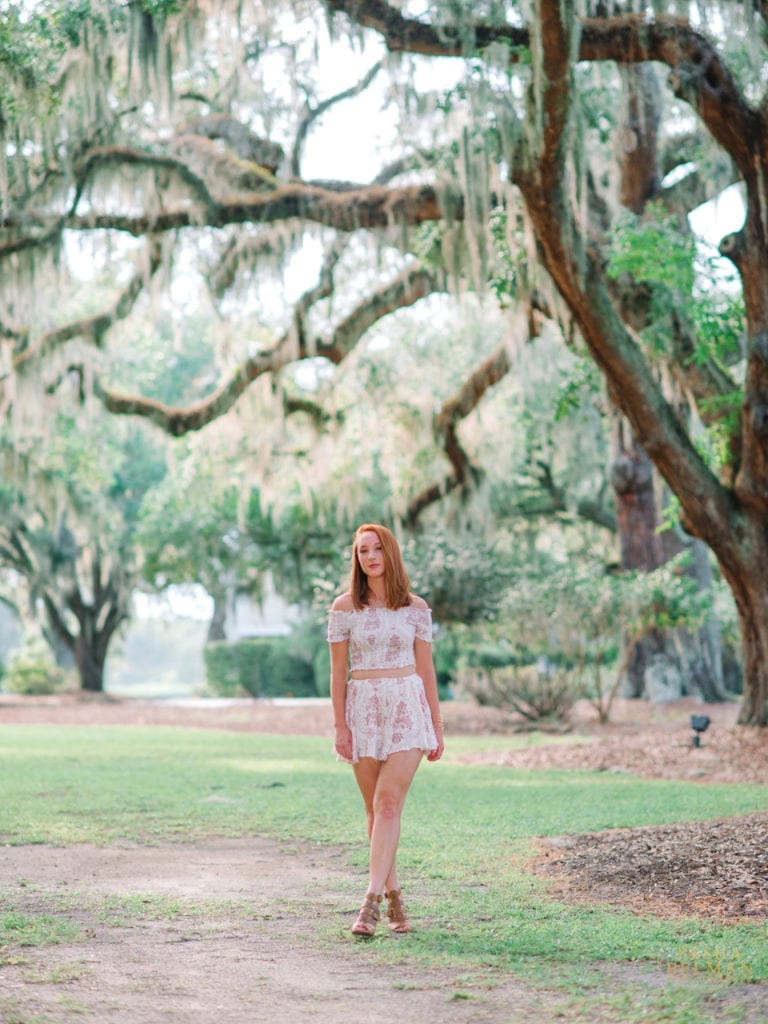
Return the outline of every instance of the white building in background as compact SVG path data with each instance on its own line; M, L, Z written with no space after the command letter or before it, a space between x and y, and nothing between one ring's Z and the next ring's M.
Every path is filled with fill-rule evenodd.
M225 632L228 640L236 640L252 637L271 637L288 635L299 614L297 606L291 605L277 593L271 572L266 572L264 578L264 587L261 601L257 602L248 596L231 591L227 601L227 609L225 623Z
M138 591L134 596L134 614L121 636L111 644L106 667L106 691L115 695L153 698L160 697L192 697L203 691L205 684L204 650L214 603L201 585L171 586L160 594L145 594ZM233 588L227 602L225 628L227 640L288 635L298 610L277 594L272 576L267 574L264 581L263 599L258 603L244 595L236 595Z

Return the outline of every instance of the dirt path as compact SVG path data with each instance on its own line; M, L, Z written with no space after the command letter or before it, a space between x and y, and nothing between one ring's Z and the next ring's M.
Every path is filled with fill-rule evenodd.
M492 988L469 991L449 971L421 971L405 965L381 966L370 956L370 947L350 939L345 932L356 908L338 905L338 893L348 885L349 870L338 850L304 844L282 844L262 839L205 841L190 845L50 848L46 847L5 847L0 853L7 914L61 914L80 928L78 937L57 945L21 948L0 967L0 1020L5 1024L59 1024L76 1021L104 1024L261 1024L298 1020L328 1024L373 1024L384 1017L402 1021L435 1021L441 1024L507 1024L518 1019L538 1024L553 1021L564 998L506 980ZM381 935L380 942L409 941ZM175 915L168 901L179 904Z

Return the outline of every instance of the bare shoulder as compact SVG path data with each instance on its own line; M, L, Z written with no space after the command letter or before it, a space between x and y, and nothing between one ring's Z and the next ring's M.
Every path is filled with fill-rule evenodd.
M429 607L427 603L423 598L419 596L414 594L410 594L410 604L412 607L424 609Z
M334 601L331 610L334 611L354 611L354 607L351 594L348 591L336 597Z

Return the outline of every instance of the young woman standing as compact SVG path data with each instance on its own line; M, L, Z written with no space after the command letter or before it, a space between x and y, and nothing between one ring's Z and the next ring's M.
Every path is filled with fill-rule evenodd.
M370 850L368 890L351 932L367 939L375 934L382 898L386 898L389 929L399 934L411 930L401 899L396 860L402 810L411 782L424 754L430 762L439 760L443 752L443 733L432 653L431 611L423 599L411 593L399 546L390 530L378 524L362 524L354 534L350 589L335 600L329 616L328 638L331 652L331 693L335 731L335 751L340 760L351 762L366 810Z

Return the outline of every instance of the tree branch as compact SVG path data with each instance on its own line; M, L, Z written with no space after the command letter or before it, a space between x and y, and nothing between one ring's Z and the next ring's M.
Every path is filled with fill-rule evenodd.
M0 244L0 258L43 244L61 230L85 231L116 230L138 237L151 233L163 233L185 228L222 227L232 224L252 223L265 224L296 218L330 227L346 233L362 229L388 228L397 225L415 226L424 222L441 220L445 215L436 189L428 184L389 188L379 185L353 186L338 193L318 186L292 182L278 186L270 193L254 193L246 197L214 202L205 212L185 207L135 215L103 213L71 214L57 219L53 228L49 218L29 213L22 218L7 218L3 226L13 237ZM463 219L463 198L459 193L449 194L444 189L441 193L453 219ZM46 231L42 238L17 233L40 227Z
M167 171L177 174L183 182L188 185L195 196L207 211L215 209L216 203L205 182L182 161L174 157L155 154L142 150L136 150L129 147L115 146L94 147L87 151L76 172L76 192L70 208L70 216L75 214L82 194L91 176L100 166L114 164L125 166L131 165Z
M457 393L447 400L433 419L433 431L436 441L444 450L453 470L440 482L430 485L412 498L405 513L404 522L410 528L414 527L425 509L451 491L466 484L469 477L476 476L478 472L461 446L458 439L458 426L477 406L487 391L505 376L511 367L507 346L504 342L478 366L462 384Z
M294 313L294 330L287 332L272 349L249 358L209 396L186 407L172 407L145 397L117 392L95 381L94 392L108 411L116 414L144 416L172 436L180 436L200 429L226 413L256 379L266 373L275 373L296 360L320 355L337 364L345 358L365 331L374 323L394 310L410 306L438 288L432 273L417 264L409 268L387 285L370 296L351 313L328 338L315 338L311 344L305 334L304 317L314 301L328 295L332 286L329 276L336 250L325 261L318 285L303 294Z
M412 306L421 299L437 291L444 290L438 283L434 273L426 267L417 264L406 269L393 280L370 295L342 320L328 340L318 339L316 343L316 354L324 356L337 365L349 354L366 331L376 322L396 310Z
M538 459L536 463L537 471L537 481L549 499L547 506L534 507L524 505L520 508L524 515L551 515L558 512L566 513L570 511L565 489L556 484L550 463ZM600 499L605 486L601 486L600 491L592 497L578 499L574 511L578 517L615 533L616 529L616 518Z
M377 62L358 83L320 102L313 108L309 109L300 122L297 131L290 162L291 174L296 178L300 178L300 169L302 150L311 125L335 104L354 97L362 93L371 83L382 68L382 62Z
M512 49L510 60L515 59L514 49L527 47L529 43L529 34L526 28L480 22L433 25L405 17L399 9L381 0L325 0L327 6L334 12L347 14L351 20L360 26L373 29L380 34L388 50L392 52L408 52L431 56L465 56L479 49L483 49L494 43L507 42Z
M666 64L671 70L670 83L676 95L690 104L699 115L713 136L733 158L743 176L749 178L754 174L752 145L759 129L760 117L746 102L730 72L708 39L682 19L661 15L648 20L645 13L605 19L585 19L581 25L579 59L591 61L613 60L619 63L635 63L643 61L656 61Z
M100 347L107 331L117 322L127 317L131 312L140 293L162 264L161 247L158 240L154 239L150 242L148 267L137 270L111 307L99 313L73 321L43 333L32 347L26 349L15 356L13 363L15 370L20 369L33 360L44 356L54 348L76 337L82 337L95 346Z
M732 76L707 38L683 19L662 15L650 17L645 12L606 18L581 19L577 59L584 61L611 60L623 64L657 61L672 69L671 84L676 94L695 109L719 143L731 154L745 177L755 173L751 162L751 142L756 136L759 115L750 109ZM382 0L325 0L331 11L346 13L355 23L378 32L388 49L435 56L463 56L496 42L507 42L511 45L510 61L518 60L518 49L530 49L531 29L478 21L461 25L429 24L404 17L398 9ZM759 0L761 15L766 16L766 0Z

